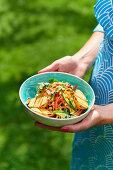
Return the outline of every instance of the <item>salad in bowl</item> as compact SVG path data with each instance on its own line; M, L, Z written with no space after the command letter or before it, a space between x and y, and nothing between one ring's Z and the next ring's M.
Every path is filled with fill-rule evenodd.
M63 119L72 118L81 115L87 108L88 110L88 104L87 99L81 90L77 89L77 84L73 87L72 85L67 82L58 82L60 81L53 79L55 78L51 78L48 83L46 82L42 82L37 85L37 92L34 98L31 98L29 97L26 103L27 103L28 107L33 111L44 116L50 117L53 118Z

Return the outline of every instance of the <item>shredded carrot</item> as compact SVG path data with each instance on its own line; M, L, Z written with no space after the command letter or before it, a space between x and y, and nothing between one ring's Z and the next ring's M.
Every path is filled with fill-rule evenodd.
M74 91L78 85L75 85L73 89Z
M58 110L58 102L59 98L57 97L55 101L55 110Z
M77 116L79 116L83 111L84 110L79 110L76 115Z

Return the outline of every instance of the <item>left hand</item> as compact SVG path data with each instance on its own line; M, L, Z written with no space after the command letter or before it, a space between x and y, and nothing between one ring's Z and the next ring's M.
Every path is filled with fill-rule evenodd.
M38 122L35 123L36 126L42 128L48 129L56 131L67 132L74 133L74 132L86 130L91 127L95 126L99 126L108 124L112 124L113 122L113 104L111 104L104 106L94 105L94 107L90 112L87 117L80 122L75 124L67 125L66 125L62 127L53 127L42 124Z

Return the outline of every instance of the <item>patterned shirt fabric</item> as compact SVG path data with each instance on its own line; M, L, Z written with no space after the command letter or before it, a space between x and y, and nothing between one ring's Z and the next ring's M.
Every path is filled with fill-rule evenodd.
M95 10L95 15L99 23L99 25L93 30L96 31L104 32L104 36L103 40L100 45L99 52L95 62L94 67L89 83L92 87L95 93L95 104L104 106L108 104L113 103L113 5L113 1L111 0L97 0L97 3L94 8ZM93 127L87 130L75 133L73 144L72 159L71 166L71 170L113 170L113 124L108 124L110 125L99 126L97 127Z

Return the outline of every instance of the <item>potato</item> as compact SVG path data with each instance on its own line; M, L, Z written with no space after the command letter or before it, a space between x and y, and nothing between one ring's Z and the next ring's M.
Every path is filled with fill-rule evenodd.
M87 100L84 94L78 89L76 89L74 93L75 96L77 96L82 99L86 101Z
M46 109L40 109L43 115L50 117L54 115L54 113L50 111L49 111Z
M37 108L31 108L31 110L37 113L41 114L42 112Z
M35 97L36 101L33 107L39 108L37 107L39 107L41 102L41 98L37 98L37 100Z
M46 107L48 102L48 98L45 96L41 98L41 102L39 107Z
M34 105L34 107L38 108L45 107L46 107L48 102L48 98L44 96L45 97L37 98L37 99Z
M54 113L49 111L45 109L32 108L31 109L31 110L37 113L45 116L50 117L54 115Z
M35 102L35 98L31 98L33 99L30 99L30 101L28 105L30 108L33 107Z
M88 108L88 103L86 98L82 92L78 89L76 89L74 93L74 101L75 103L77 108L80 109L84 110Z

